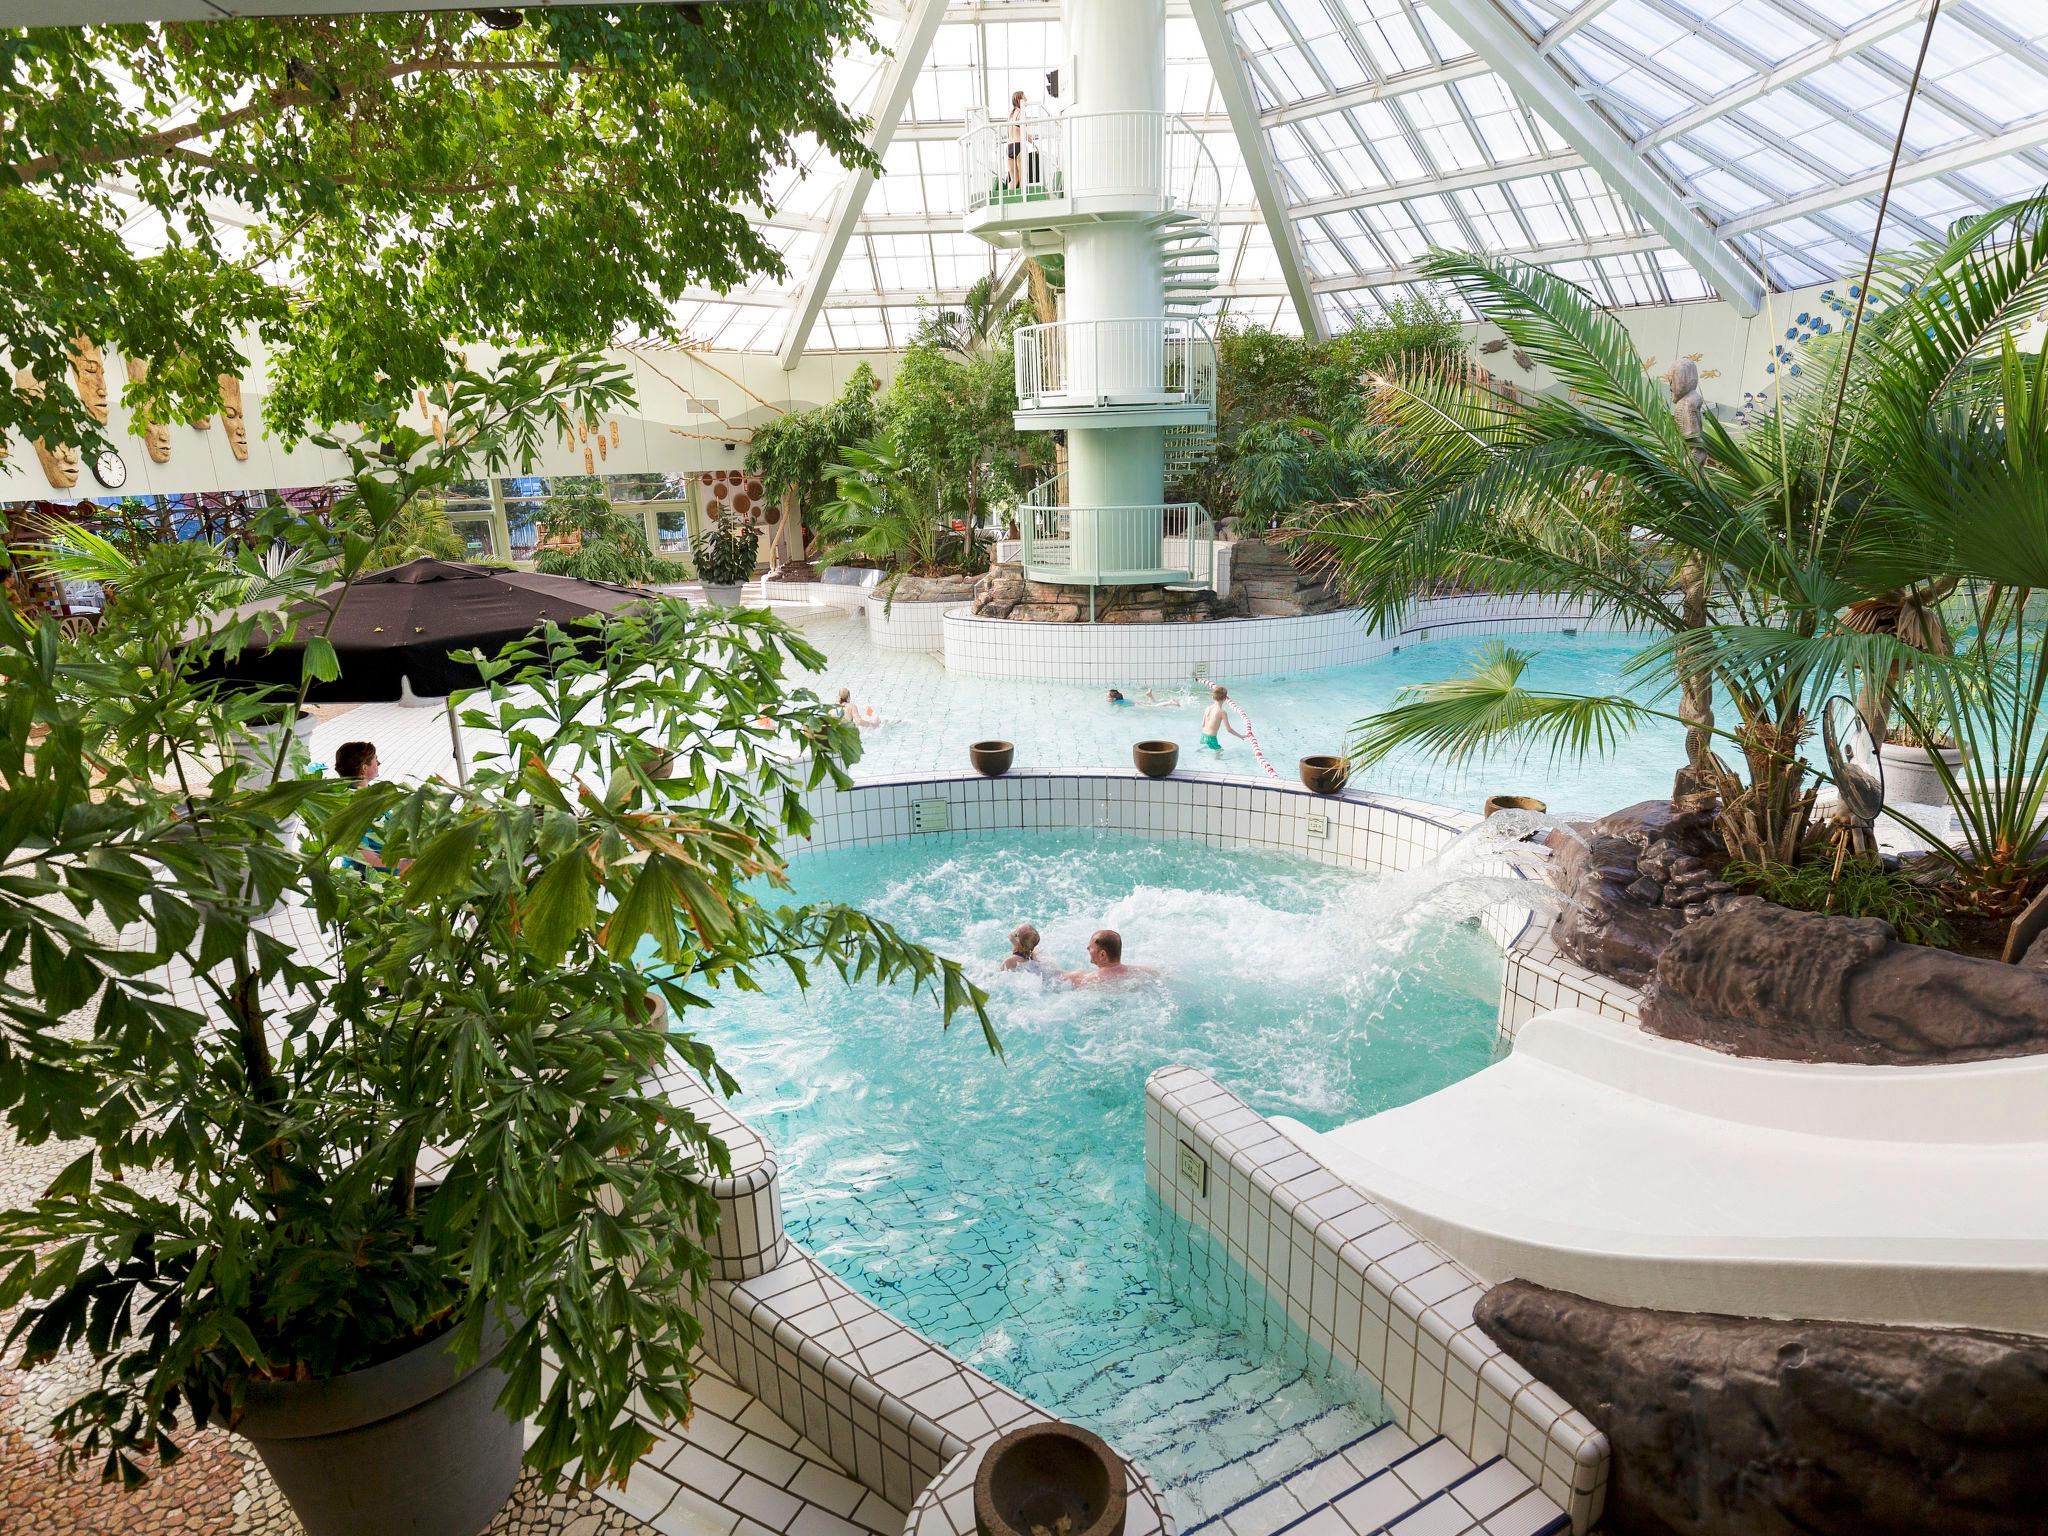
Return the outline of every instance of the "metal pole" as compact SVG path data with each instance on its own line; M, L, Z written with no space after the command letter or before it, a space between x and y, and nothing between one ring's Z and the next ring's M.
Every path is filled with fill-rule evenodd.
M445 710L451 744L454 752L455 768L458 784L466 785L468 781L464 748L458 717L451 697Z

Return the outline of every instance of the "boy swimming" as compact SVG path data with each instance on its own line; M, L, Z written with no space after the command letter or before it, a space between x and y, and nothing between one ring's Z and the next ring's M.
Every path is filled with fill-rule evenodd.
M1229 722L1226 704L1229 696L1226 688L1221 684L1211 687L1211 703L1206 707L1201 724L1200 744L1209 749L1220 752L1222 748L1220 734L1225 731L1244 740L1246 735Z

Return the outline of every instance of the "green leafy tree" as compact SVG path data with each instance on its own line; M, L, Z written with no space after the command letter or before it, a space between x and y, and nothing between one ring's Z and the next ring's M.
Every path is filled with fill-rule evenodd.
M437 385L456 371L446 338L573 348L602 345L624 329L668 335L671 307L693 284L726 289L785 266L747 207L773 203L772 178L807 135L848 165L870 165L858 122L839 107L829 73L834 54L866 36L861 2L534 8L509 32L464 11L0 31L0 240L11 278L0 290L0 339L46 386L40 397L0 388L0 426L54 442L100 441L68 383L66 350L78 335L150 363L148 381L130 392L159 421L218 411L217 376L243 369L243 337L258 332L270 347L269 426L289 438L311 423L354 420L362 403ZM169 231L161 251L132 250L123 236L139 202Z
M1440 298L1426 295L1390 301L1378 315L1358 317L1345 331L1323 341L1225 321L1217 336L1217 456L1213 462L1183 479L1177 493L1200 502L1215 516L1242 515L1254 523L1297 522L1306 503L1287 496L1351 484L1362 492L1391 472L1390 455L1377 447L1365 407L1369 376L1407 360L1456 360L1466 356L1465 336L1453 310ZM1240 457L1268 460L1239 469ZM1238 503L1242 492L1250 493L1250 503Z
M858 734L788 678L823 658L767 616L714 617L656 598L592 631L547 630L479 663L486 682L458 705L478 739L502 741L462 786L285 778L288 726L312 681L339 675L328 633L349 589L297 625L304 680L282 699L223 692L207 678L259 622L225 606L259 565L186 542L145 549L102 632L73 648L53 623L0 633L0 961L34 983L0 992L0 1110L23 1143L78 1142L81 1153L32 1204L0 1215L0 1309L20 1308L10 1339L28 1370L89 1347L93 1374L55 1416L67 1452L134 1482L185 1421L232 1426L252 1380L324 1380L442 1338L458 1361L476 1360L489 1322L506 1333L504 1409L538 1428L526 1460L545 1478L620 1479L652 1439L627 1408L686 1416L710 1211L703 1179L729 1167L723 1145L660 1085L678 1072L728 1093L734 1086L686 1022L722 986L750 987L763 966L927 986L945 1012L987 1016L958 969L852 909L780 904L784 842L809 830L801 789L847 782ZM315 557L289 596L302 600L357 572L408 506L481 473L529 463L567 409L596 416L624 397L623 371L514 353L490 373L456 376L446 445L385 418L363 439L326 438L351 464L332 523L278 508L260 516L260 535ZM303 950L272 936L263 917L281 899L308 905L325 942ZM391 874L364 879L335 866L376 823ZM807 741L801 758L772 750L784 731ZM282 702L287 729L257 728Z
M963 339L953 327L927 332L906 351L882 405L881 416L898 455L909 470L930 484L938 509L974 528L991 498L1011 498L1035 476L1036 456L1047 448L1044 434L1019 434L1015 428L1016 393L1012 353L1006 329L999 343L978 346L963 357L952 350L952 340Z
M542 573L637 586L686 580L691 572L687 563L658 556L650 548L641 519L617 514L604 492L604 482L596 477L569 477L555 482L551 493L543 502L541 516L542 539L561 542L537 550L534 567Z
M760 479L766 498L777 503L792 495L800 525L812 528L817 510L832 495L830 468L846 446L871 437L877 428L877 396L880 385L866 361L857 364L837 398L824 405L783 415L755 429L747 450L746 468Z

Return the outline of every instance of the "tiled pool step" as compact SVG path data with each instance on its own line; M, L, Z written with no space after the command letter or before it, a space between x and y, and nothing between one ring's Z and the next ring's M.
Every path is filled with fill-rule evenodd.
M709 1358L699 1354L701 1374L692 1392L696 1408L687 1426L653 1427L656 1447L636 1465L624 1488L605 1486L600 1495L662 1536L901 1536L906 1514L841 1471L827 1454L726 1376Z
M1419 1444L1390 1423L1377 1428L1273 1485L1186 1529L1180 1536L1282 1536L1546 1536L1569 1529L1569 1518L1521 1472L1497 1456L1477 1465L1440 1435Z

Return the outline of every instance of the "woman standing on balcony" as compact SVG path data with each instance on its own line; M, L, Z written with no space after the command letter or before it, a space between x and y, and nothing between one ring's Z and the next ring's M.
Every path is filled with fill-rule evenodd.
M1018 90L1013 93L1008 119L1006 184L1012 191L1021 191L1023 183L1023 157L1025 136L1024 115L1026 96L1024 91Z

